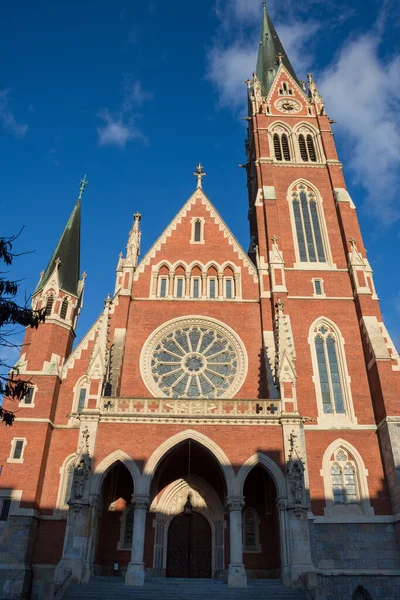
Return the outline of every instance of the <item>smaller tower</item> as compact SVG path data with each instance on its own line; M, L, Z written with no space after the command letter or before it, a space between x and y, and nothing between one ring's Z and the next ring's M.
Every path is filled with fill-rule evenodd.
M82 306L84 283L86 276L85 272L80 279L80 237L81 215L81 199L87 182L85 177L81 182L79 197L45 271L41 273L39 282L33 294L32 305L34 309L46 308L46 321L37 329L27 329L25 336L22 355L19 361L25 371L48 371L53 364L53 369L59 367L71 351L76 329L78 316Z

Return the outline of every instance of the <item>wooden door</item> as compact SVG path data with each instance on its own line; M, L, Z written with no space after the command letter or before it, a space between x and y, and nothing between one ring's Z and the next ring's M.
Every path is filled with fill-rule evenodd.
M191 516L187 516L182 513L176 516L170 524L168 532L167 571L166 573L167 577L191 578L209 578L212 576L211 569L212 551L211 553L211 528L206 518L194 511Z

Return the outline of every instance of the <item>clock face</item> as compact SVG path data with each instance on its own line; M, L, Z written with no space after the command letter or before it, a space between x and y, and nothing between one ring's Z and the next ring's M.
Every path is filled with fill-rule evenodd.
M284 99L280 99L275 102L275 105L277 109L281 112L289 114L292 113L298 113L301 109L301 104L297 101L292 99L288 99L286 98Z

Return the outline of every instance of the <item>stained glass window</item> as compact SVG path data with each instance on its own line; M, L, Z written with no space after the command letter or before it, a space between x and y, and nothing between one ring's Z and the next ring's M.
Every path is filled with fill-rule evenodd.
M305 191L301 191L299 195L294 194L293 205L293 210L300 260L302 262L326 262L326 259L318 210L315 198L309 194L307 198Z
M176 295L178 298L182 298L183 296L184 283L184 279L182 278L178 278L176 284Z
M335 461L331 467L331 478L334 504L353 504L359 502L357 493L356 474L356 469L349 456L341 449L335 454Z
M315 344L321 391L323 410L325 414L339 413L341 414L345 413L341 379L335 340L330 333L325 327L319 327L318 334L315 340Z
M214 279L210 279L209 282L209 296L211 299L215 299L216 295L216 280Z
M200 294L200 279L198 278L194 278L193 281L193 298L199 298Z
M245 511L244 520L245 538L244 542L245 550L255 550L257 546L256 529L256 519L254 511L252 509L248 509Z
M153 351L151 361L151 370L153 379L162 393L166 396L176 398L217 398L222 396L228 389L236 377L238 362L237 352L227 337L210 328L204 327L192 326L183 328L178 328L163 338Z

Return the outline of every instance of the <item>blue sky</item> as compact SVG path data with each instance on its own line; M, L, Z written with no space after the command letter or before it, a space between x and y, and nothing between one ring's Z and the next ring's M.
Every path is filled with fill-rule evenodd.
M200 3L148 1L137 3L122 1L16 2L4 4L0 24L0 79L1 235L10 235L25 227L17 245L17 251L35 251L17 258L11 274L21 281L21 299L33 291L77 198L80 178L86 173L89 182L83 201L81 267L88 272L84 305L77 336L84 333L102 309L104 296L113 292L118 255L125 247L134 211L142 212L142 255L195 189L194 167L201 160L207 172L204 189L245 248L248 244L246 173L236 166L244 161L246 91L244 81L255 69L262 6L260 0L204 0ZM355 202L387 327L398 345L400 341L399 221L400 137L400 20L397 2L309 0L298 2L269 0L268 8L300 80L311 70L325 99L328 116L338 121L334 131L349 190Z

